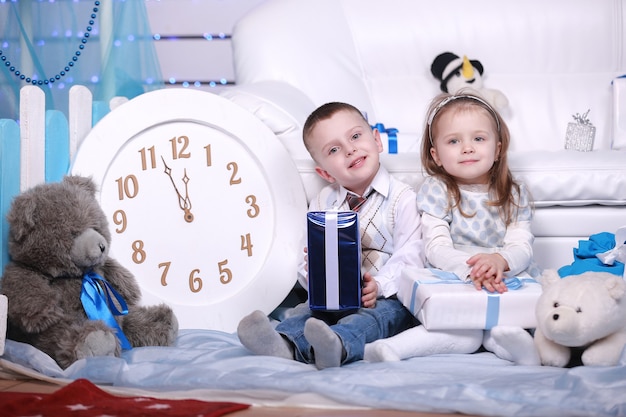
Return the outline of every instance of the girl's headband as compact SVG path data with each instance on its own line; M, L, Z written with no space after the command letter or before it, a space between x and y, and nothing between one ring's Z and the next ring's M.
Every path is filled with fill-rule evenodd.
M490 104L489 104L483 99L474 95L468 94L460 94L458 95L452 95L447 97L440 102L432 111L429 116L427 121L429 138L432 147L433 146L432 129L432 125L435 118L439 111L445 106L452 101L459 99L467 99L476 101L482 104L485 108L491 112L496 122L497 131L500 132L500 123L499 118L496 112Z

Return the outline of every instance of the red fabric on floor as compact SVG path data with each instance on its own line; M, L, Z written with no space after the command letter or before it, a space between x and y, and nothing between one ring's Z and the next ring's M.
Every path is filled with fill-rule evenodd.
M54 417L90 417L103 416L112 417L117 416L124 417L147 416L153 417L166 416L171 417L181 416L216 417L237 411L247 409L250 405L228 402L207 402L196 400L172 400L147 397L129 397L112 395L100 389L92 383L85 379L79 379L51 394L20 393L12 392L0 392L0 416L6 417L29 416Z

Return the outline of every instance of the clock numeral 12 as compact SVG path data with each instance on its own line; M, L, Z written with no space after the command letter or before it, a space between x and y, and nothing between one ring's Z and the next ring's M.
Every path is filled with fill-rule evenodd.
M181 136L175 137L169 140L171 144L172 152L172 159L186 158L190 158L191 154L187 150L189 144L189 140L188 136L182 135ZM138 151L141 156L141 165L142 171L146 171L148 168L148 161L151 169L155 169L157 165L155 147L152 146L148 148L142 148ZM210 144L207 147L207 156L208 166L210 166ZM180 143L182 146L180 150L177 148Z
M181 136L173 138L169 140L171 144L172 150L172 158L175 160L181 158L189 158L191 157L190 153L186 151L189 144L189 140L188 136L182 135ZM182 144L182 148L178 151L178 144Z

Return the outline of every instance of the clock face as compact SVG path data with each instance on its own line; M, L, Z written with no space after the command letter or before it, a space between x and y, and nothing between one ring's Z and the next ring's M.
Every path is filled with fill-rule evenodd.
M224 98L208 93L184 89L168 89L145 94L130 101L109 114L93 129L81 145L72 167L72 174L92 176L99 186L99 201L110 222L112 236L111 255L134 274L142 290L143 304L150 305L164 302L173 307L182 328L203 328L232 331L243 316L258 309L269 313L281 302L295 283L297 266L302 254L306 200L299 175L284 147L270 130L254 116Z

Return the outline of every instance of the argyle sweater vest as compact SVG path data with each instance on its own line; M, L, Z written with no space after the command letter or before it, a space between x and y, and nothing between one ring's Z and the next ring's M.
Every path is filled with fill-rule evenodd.
M393 234L395 223L396 206L402 194L410 190L410 186L396 183L390 187L390 194L387 200L377 192L373 193L358 211L361 236L362 252L362 273L368 272L375 276L391 256L394 250L393 239ZM341 211L350 211L348 204L345 200L340 205L336 200L336 187L326 187L317 197L317 206L327 210L335 208Z

